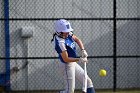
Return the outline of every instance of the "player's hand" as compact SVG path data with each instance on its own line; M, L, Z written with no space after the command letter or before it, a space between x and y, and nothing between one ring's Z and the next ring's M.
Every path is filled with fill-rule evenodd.
M79 61L82 63L86 62L87 64L88 62L87 57L82 58L84 57L80 57Z
M86 51L86 50L83 49L81 52L82 52L82 55L81 55L84 59L84 57L88 57L88 55Z

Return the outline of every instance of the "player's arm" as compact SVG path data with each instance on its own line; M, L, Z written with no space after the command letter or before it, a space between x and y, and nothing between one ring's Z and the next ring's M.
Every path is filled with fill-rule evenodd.
M86 51L82 42L77 36L73 35L72 37L76 43L77 43L81 50L81 56L84 57L88 57L88 55Z
M81 58L83 57L78 58L74 58L68 57L67 51L62 51L61 55L64 61L67 62L83 62L81 63L86 62L87 62L87 58Z
M60 40L59 45L60 48L59 51L62 58L65 62L78 62L79 60L79 58L76 58L68 57L67 48L66 50L65 42L62 40Z
M62 51L61 55L63 60L66 62L78 62L79 60L79 58L75 58L69 57L68 56L67 50L63 51Z
M73 35L72 37L76 43L77 43L81 50L85 49L84 48L84 46L82 42L77 36Z

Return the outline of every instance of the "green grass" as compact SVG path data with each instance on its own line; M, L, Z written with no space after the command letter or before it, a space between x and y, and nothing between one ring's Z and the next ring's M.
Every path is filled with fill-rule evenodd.
M116 92L114 92L111 90L96 90L96 93L140 93L140 89L118 89L120 90L116 90ZM43 90L45 91L41 90L42 91L14 91L9 93L58 93L58 91L56 90L49 90L51 91ZM82 93L82 91L80 90L76 90L75 93Z
M140 93L140 89L119 89L117 90L115 91L117 92L113 92L113 90L96 90L96 93ZM77 91L74 93L83 93L81 91Z
M114 92L111 90L97 90L96 93L140 93L140 89L118 89Z
M117 91L115 92L109 91L105 92L107 91L102 92L104 91L100 92L97 91L96 93L140 93L140 91Z

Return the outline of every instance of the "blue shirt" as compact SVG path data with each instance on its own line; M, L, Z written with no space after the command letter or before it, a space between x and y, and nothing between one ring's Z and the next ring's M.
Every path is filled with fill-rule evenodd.
M66 39L60 38L57 36L55 38L55 49L57 52L59 56L59 60L60 58L61 62L66 63L62 58L61 54L63 50L64 51L67 51L68 55L68 57L72 57L75 58L77 57L76 50L76 46L75 42L72 37L72 35L68 35L68 37Z

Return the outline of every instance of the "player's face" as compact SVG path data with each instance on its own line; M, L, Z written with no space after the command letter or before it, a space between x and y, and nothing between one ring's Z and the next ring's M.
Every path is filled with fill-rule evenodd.
M63 32L63 38L67 38L69 34L69 32Z

